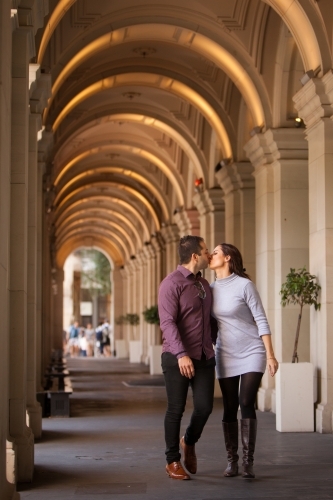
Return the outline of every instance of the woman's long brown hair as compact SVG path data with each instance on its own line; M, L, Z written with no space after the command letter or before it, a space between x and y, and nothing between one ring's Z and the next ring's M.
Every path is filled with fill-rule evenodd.
M244 271L246 271L243 266L243 261L242 256L238 248L231 244L226 243L222 243L218 246L220 246L224 255L230 257L228 264L230 273L234 273L239 276L244 278L251 279L249 275Z

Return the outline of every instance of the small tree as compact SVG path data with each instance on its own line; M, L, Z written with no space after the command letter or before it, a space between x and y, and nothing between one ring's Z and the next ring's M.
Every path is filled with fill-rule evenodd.
M310 305L314 305L315 310L320 310L321 304L317 301L319 292L321 288L315 281L317 276L312 275L304 268L296 270L291 268L289 273L286 277L286 282L282 284L280 292L281 296L281 303L283 307L290 303L300 305L300 310L297 325L293 354L292 359L292 363L298 362L298 356L297 351L302 315L303 306L307 304Z
M158 306L156 305L154 305L149 308L146 308L142 313L146 322L150 324L154 324L159 325L160 323L160 321L158 311Z

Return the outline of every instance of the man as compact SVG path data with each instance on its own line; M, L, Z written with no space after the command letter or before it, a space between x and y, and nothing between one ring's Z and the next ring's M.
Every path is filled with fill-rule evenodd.
M179 243L179 250L180 265L162 281L159 291L158 303L161 329L163 334L162 365L166 388L168 404L164 422L167 460L166 471L170 478L185 480L191 479L182 466L179 443L184 451L184 465L190 473L195 474L197 470L197 463L195 451L195 444L199 439L213 407L213 403L215 372L215 358L212 343L210 316L212 297L210 286L206 280L201 277L200 270L207 268L209 263L210 255L203 239L196 236L184 236ZM180 425L186 402L189 385L192 389L194 409L185 434L179 442Z
M78 355L79 353L79 325L78 321L75 321L73 325L70 327L69 334L68 345L69 351L71 356Z

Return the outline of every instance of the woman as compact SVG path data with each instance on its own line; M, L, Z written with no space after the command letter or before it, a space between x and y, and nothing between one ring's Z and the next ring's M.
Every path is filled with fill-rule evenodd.
M227 477L232 477L238 475L238 427L237 414L239 405L241 410L241 436L243 448L243 478L254 478L253 465L253 458L255 446L257 425L255 406L256 397L263 374L267 365L270 375L274 376L278 368L278 363L274 355L271 339L271 333L258 291L243 268L242 256L237 248L230 244L222 243L215 248L211 256L210 267L216 274L216 281L211 285L213 293L213 304L212 315L216 318L218 325L218 336L216 344L216 370L223 397L224 411L222 424L228 461L228 465L223 475Z

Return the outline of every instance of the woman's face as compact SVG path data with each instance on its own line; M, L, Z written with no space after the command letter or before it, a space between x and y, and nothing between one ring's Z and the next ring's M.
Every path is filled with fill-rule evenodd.
M225 266L228 266L228 262L231 258L229 256L225 256L222 250L221 246L217 246L212 252L210 261L209 266L211 270L215 270L221 268Z

